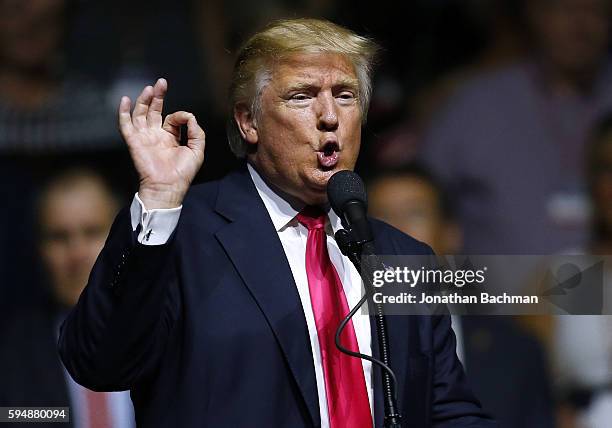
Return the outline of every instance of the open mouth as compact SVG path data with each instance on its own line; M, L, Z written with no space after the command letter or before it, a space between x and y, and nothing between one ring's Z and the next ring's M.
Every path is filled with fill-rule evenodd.
M326 169L332 168L336 166L339 160L339 147L338 143L334 141L326 142L320 151L317 152L318 160L320 166Z

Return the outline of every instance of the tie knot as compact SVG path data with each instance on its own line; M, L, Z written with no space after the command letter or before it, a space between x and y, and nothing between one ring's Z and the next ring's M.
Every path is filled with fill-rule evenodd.
M323 229L325 226L326 218L326 214L321 208L313 206L306 206L297 216L298 221L305 226L308 230L319 229Z

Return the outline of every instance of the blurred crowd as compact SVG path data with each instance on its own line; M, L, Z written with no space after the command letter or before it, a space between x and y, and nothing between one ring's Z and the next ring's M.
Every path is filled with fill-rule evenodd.
M128 204L139 184L116 126L116 111L121 95L134 96L160 76L170 83L165 109L193 111L207 133L206 159L196 181L217 178L236 166L224 133L228 115L227 92L234 54L247 36L276 18L305 16L326 18L377 40L384 48L375 74L374 91L357 170L369 183L370 213L431 245L438 254L612 254L612 63L610 59L612 0L415 0L408 2L351 0L184 0L180 1L0 0L0 188L5 202L0 213L3 230L0 234L0 406L71 406L73 427L133 427L133 416L128 392L96 393L76 385L61 366L55 348L58 326L79 297L117 211ZM453 318L460 356L476 394L503 427L612 427L612 316L501 317L471 316ZM612 284L605 284L604 305L612 313Z

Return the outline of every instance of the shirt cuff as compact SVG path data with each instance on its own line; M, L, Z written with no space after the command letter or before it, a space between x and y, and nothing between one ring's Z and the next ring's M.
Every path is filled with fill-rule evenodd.
M137 238L138 242L144 245L162 245L166 243L176 228L180 215L182 209L182 205L176 208L147 210L139 197L138 193L136 193L131 205L130 210L132 230L135 231L140 224L140 231Z

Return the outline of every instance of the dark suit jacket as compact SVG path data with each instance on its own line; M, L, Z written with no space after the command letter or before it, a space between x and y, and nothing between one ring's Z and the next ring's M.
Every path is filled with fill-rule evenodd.
M54 306L46 304L37 304L30 307L20 307L0 330L0 407L11 407L37 406L44 407L70 407L70 401L68 388L61 363L57 352L56 331L59 315ZM29 425L23 423L7 424L2 422L1 427L24 427ZM40 427L57 427L58 423L35 423ZM64 427L72 427L72 419L68 424L64 423L58 424Z
M242 168L219 181L193 186L185 200L179 223L172 239L164 246L144 246L137 243L131 229L129 210L125 209L118 215L80 300L63 325L59 341L60 354L68 370L78 383L94 390L131 390L138 425L157 427L319 427L320 421L313 360L304 313L291 271L277 233L246 169ZM466 386L464 374L455 352L455 340L448 317L398 317L388 319L392 365L399 380L399 404L409 427L490 426L478 403ZM429 247L380 222L372 221L379 253L392 254L429 254ZM379 370L374 369L376 426L382 426L382 399ZM373 328L373 353L378 354L376 333Z
M554 428L554 405L545 352L537 340L504 316L461 316L461 325L463 330L465 363L470 386L481 400L484 406L496 419L500 428Z

